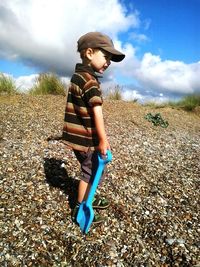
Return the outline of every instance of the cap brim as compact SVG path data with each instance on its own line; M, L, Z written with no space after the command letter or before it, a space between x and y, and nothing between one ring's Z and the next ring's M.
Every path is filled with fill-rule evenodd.
M102 49L112 54L111 61L118 62L122 61L125 57L125 55L119 51L111 47L102 47Z

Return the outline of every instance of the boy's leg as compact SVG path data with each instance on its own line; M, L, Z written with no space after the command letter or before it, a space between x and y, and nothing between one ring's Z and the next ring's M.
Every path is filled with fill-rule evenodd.
M89 156L87 152L83 152L75 150L74 149L74 153L81 166L82 174L81 180L79 181L78 192L77 202L75 207L72 212L72 219L75 223L76 222L76 218L79 207L82 202L87 199L88 194L91 186L89 182L90 182L90 177L91 177L89 169L91 168L90 164L86 163L89 161L90 162L88 159Z
M87 198L86 195L88 191L88 188L89 184L82 180L79 181L78 192L78 196L76 204L73 210L72 211L72 221L76 223L76 219L79 208L81 203Z
M90 184L85 182L82 180L80 180L78 190L78 201L75 207L72 212L72 221L75 222L76 222L76 218L78 211L80 205L82 201L86 200L91 186ZM104 218L97 214L95 214L93 221L93 223L99 224L105 220Z
M92 180L93 179L97 169L98 165L98 163L97 152L91 152L93 151L86 152L82 152L74 150L75 155L77 159L81 165L82 174L82 178L79 183L77 204L72 214L72 220L75 221L76 215L81 202L87 199L88 194L91 186ZM100 201L95 198L93 202L95 204L92 208L100 208L102 209L108 207L108 204L102 201L103 200ZM101 222L102 218L98 217L96 213L95 215L94 222Z
M79 205L82 201L86 200L90 189L91 185L82 180L80 180L78 190L78 201ZM95 195L93 202L93 208L96 209L106 209L110 204L108 200L104 198L101 198L97 195Z
M80 203L84 200L86 200L90 189L90 184L82 180L80 180L78 190L78 202Z

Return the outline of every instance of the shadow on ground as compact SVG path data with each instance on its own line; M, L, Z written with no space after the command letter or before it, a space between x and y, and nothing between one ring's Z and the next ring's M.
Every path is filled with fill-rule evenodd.
M76 180L69 176L66 169L62 166L63 161L55 158L44 158L44 168L46 180L49 185L53 187L58 188L64 191L65 194L68 195L68 199L69 203L71 209L73 209L76 203L77 198L78 180Z

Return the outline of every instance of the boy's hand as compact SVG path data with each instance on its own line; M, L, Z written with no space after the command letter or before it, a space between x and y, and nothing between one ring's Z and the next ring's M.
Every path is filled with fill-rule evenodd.
M99 147L98 145L97 149L102 155L106 155L108 149L109 151L110 149L110 145L107 140L103 141L100 141L99 143Z

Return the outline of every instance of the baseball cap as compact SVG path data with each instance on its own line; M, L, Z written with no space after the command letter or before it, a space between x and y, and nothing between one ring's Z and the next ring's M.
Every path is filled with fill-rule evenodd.
M106 35L99 32L89 32L79 38L78 43L78 50L79 52L83 50L83 49L92 48L100 48L112 54L111 60L115 62L119 62L123 60L125 57L125 55L119 51L114 48L114 45L111 39Z

